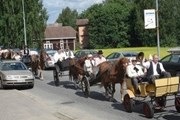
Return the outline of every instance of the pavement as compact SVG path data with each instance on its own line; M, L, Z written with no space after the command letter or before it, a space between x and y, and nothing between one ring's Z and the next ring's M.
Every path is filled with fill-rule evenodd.
M45 102L43 102L42 98L40 98L31 94L27 94L26 92L15 90L17 89L5 90L0 89L0 120L103 120L100 118L96 118L98 117L90 115L87 111L83 111L75 108L71 106L72 107L67 106L55 107Z
M54 110L50 107L49 106L38 101L31 96L28 96L17 90L0 90L0 120L69 120L68 115L67 117L64 115L59 113L58 115L56 114L54 114Z

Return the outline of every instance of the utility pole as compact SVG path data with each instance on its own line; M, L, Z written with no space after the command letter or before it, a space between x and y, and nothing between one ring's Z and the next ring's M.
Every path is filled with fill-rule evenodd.
M158 8L158 0L156 0L156 22L157 36L157 52L160 60L160 47L159 34L159 24L158 11L159 11Z
M24 43L25 47L27 47L27 43L26 30L26 22L25 17L24 4L24 0L22 0L23 12L23 17L24 29Z

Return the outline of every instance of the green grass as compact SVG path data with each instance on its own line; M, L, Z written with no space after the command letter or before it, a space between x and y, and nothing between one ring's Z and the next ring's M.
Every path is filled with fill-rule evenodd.
M113 52L118 51L129 51L140 52L144 52L146 58L148 58L150 54L153 55L153 54L157 54L157 47L131 47L127 48L118 48L112 49L114 48L110 49L100 49L103 51L104 55L105 56L106 56ZM169 48L165 47L167 48L161 47L160 50L160 58L161 58L169 54L167 51Z

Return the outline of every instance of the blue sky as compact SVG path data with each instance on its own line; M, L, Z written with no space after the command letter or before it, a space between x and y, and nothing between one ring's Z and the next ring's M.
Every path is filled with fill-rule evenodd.
M65 8L68 7L73 10L77 10L78 13L80 13L88 8L92 5L98 3L103 3L101 2L105 0L43 0L43 4L44 6L47 10L49 17L48 22L47 20L47 24L55 23L56 20L60 12L61 14L62 10L63 9Z

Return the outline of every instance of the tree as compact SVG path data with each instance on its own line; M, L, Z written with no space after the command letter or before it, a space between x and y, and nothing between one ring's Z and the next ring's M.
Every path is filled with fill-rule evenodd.
M119 0L113 1L105 1L104 3L100 4L96 4L92 6L85 11L81 14L81 17L87 18L89 19L88 32L89 34L90 48L109 48L114 47L114 48L118 47L122 47L129 46L129 40L128 42L129 37L127 33L128 33L129 27L128 23L129 13L131 9L131 7L130 3L124 0Z
M78 12L76 10L72 10L68 7L67 7L61 11L63 12L61 13L60 13L56 21L56 22L64 24L62 25L64 26L70 26L74 28L76 28L76 20L78 17Z
M1 0L0 15L0 44L4 46L5 47L17 47L22 48L24 45L24 35L23 13L22 0L15 0L17 1L11 0ZM44 36L44 31L46 26L46 22L48 17L45 8L43 8L42 1L40 0L33 0L35 1L28 0L24 0L24 5L26 18L27 38L27 43L29 47L32 47L33 44L32 44L34 40L39 42L40 43Z

